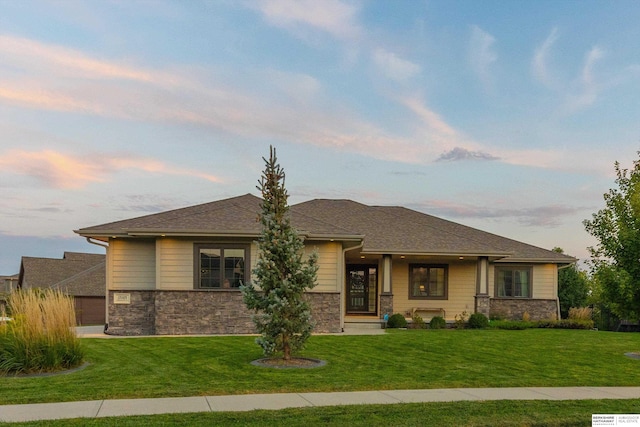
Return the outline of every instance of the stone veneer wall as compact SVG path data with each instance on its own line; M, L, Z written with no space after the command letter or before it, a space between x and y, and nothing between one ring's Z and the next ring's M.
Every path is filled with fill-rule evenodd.
M393 307L393 295L391 294L381 294L380 297L380 318L382 319L383 318L386 313L390 316L394 314Z
M481 313L488 317L490 316L490 297L487 295L476 295L475 298L475 313Z
M115 335L155 335L155 291L128 291L109 291L107 296L108 302L108 328L107 333ZM114 304L114 293L125 294L130 294L130 304Z
M234 290L204 291L192 290L194 291L156 291L156 335L185 335L204 334L208 335L231 334L248 334L256 332L251 318L251 313L244 304L241 292Z
M505 319L514 320L522 320L523 314L527 312L531 320L538 320L557 319L558 313L557 301L554 299L532 299L510 298L492 298L490 301L490 315L499 315Z
M341 304L340 303L340 293L308 292L305 295L311 308L311 312L312 320L315 324L313 332L318 333L336 333L342 331L340 319Z
M251 317L251 313L245 306L240 292L231 290L209 291L142 291L129 290L125 291L109 291L109 312L108 333L115 335L155 335L228 334L248 334L256 332ZM340 293L313 293L305 294L311 307L313 321L317 324L313 332L340 332ZM130 294L130 304L113 304L113 293Z

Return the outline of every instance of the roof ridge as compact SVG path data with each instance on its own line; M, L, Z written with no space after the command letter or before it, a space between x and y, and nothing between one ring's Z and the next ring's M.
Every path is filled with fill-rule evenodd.
M74 231L77 232L98 228L103 228L124 223L134 223L139 220L144 219L150 222L146 224L156 224L161 223L167 220L166 218L163 220L157 220L159 216L170 217L175 220L177 214L181 211L197 211L186 215L177 215L182 218L192 216L201 212L203 207L226 202L234 203L234 200L250 197L260 200L263 200L261 198L250 193L247 193L243 195L231 197L225 199L212 201L198 204L190 206L186 206L166 211L159 212L111 222L98 225L81 228Z
M347 233L353 233L353 231L341 226L324 220L312 215L309 215L305 213L299 211L295 211L294 209L296 205L291 205L293 206L290 206L291 213L295 213L296 216L302 216L304 217L313 219L313 220L329 226L332 227L336 228L343 231ZM297 227L294 228L298 229Z
M209 205L222 204L223 202L227 202L236 207L242 209L246 211L252 211L244 206L244 205L237 203L238 199L244 198L247 196L251 196L257 199L262 200L262 199L249 193L244 195L221 200L177 209L171 211L163 212L164 214L175 213L184 210L189 210L188 214L180 215L180 218L192 217L203 213L197 209ZM210 209L210 212L214 212L225 208L225 206L220 206ZM166 219L162 221L151 222L149 225L153 225L168 221ZM172 219L170 220L175 220L175 215ZM157 214L162 214L162 212Z

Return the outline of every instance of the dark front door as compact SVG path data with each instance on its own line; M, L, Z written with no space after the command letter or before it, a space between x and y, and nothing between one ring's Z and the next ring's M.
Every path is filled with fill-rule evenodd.
M375 315L377 312L377 265L348 265L347 270L347 314L368 314Z

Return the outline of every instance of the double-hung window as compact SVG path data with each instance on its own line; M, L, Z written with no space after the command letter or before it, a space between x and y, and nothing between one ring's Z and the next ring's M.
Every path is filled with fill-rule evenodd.
M201 289L236 289L243 285L249 277L249 246L235 245L197 244L195 247L195 287Z
M532 270L531 266L495 266L496 297L531 298L532 294Z
M409 299L447 299L448 285L448 270L447 265L413 264L409 264L409 270L410 292Z

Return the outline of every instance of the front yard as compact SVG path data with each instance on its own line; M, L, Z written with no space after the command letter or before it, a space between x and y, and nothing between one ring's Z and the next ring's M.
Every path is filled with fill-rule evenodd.
M313 336L303 355L326 360L328 365L317 369L279 370L252 366L249 362L263 356L253 337L210 337L99 339L83 339L89 366L82 370L65 375L26 378L0 377L0 404L28 403L104 399L285 392L467 387L569 386L640 386L640 360L628 358L623 353L640 351L640 334L570 330L530 329L522 331L487 330L422 330L392 331L384 335L368 336Z

